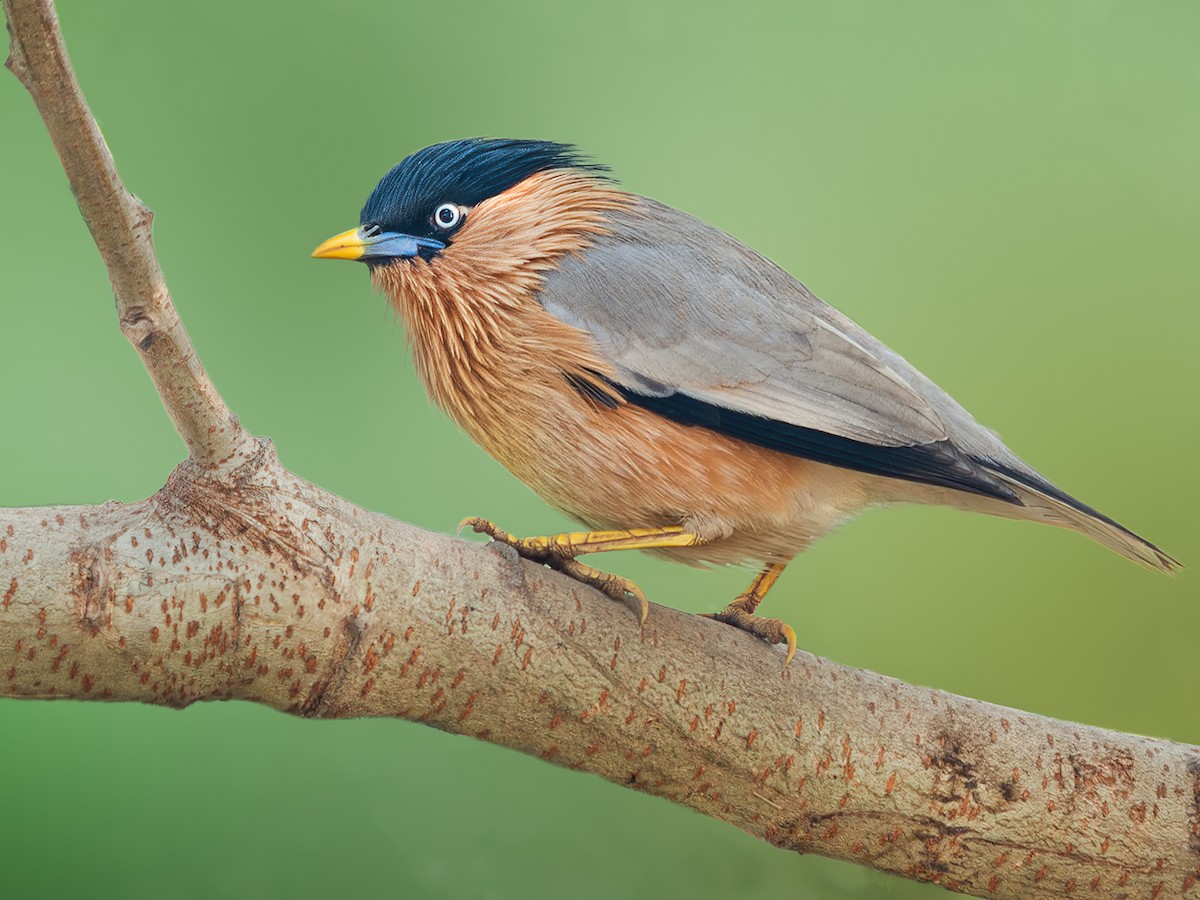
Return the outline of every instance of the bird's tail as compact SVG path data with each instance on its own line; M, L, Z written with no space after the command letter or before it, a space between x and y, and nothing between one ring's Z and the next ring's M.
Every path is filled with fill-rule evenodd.
M1042 522L1080 532L1098 543L1147 568L1170 574L1176 573L1183 568L1179 562L1156 546L1108 517L1055 487L1030 469L1021 470L998 464L990 460L980 462L1017 495L1020 505L994 501L988 502L985 511L1002 516ZM974 509L984 508L973 504Z

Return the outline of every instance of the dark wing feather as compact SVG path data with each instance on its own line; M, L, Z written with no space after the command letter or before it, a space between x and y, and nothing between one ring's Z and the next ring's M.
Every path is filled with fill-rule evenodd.
M919 445L894 447L874 445L814 429L752 415L701 401L682 393L659 396L641 394L617 385L626 400L681 424L701 426L759 446L816 461L881 476L908 480L962 490L1014 503L1019 503L1017 495L983 468L957 451L948 440Z

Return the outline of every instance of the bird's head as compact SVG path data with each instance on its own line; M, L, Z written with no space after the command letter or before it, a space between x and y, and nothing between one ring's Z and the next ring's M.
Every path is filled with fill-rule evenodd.
M570 145L543 141L472 138L436 144L413 153L391 169L370 194L360 214L360 225L324 241L312 254L316 258L359 260L375 269L420 260L435 266L440 259L468 255L495 256L499 251L527 258L534 247L498 246L498 241L511 242L523 229L528 244L555 226L555 216L579 204L569 196L577 187L602 184L604 168L588 162ZM532 190L546 182L559 190ZM458 243L467 249L455 252Z
M502 395L491 388L512 369L544 364L573 383L589 385L610 368L597 357L582 332L551 317L538 302L548 273L560 265L565 255L585 252L598 236L615 230L609 213L626 208L636 199L613 185L601 167L587 161L572 146L550 142L472 138L433 145L412 154L390 170L371 193L362 209L359 226L327 240L311 254L315 257L367 262L374 285L385 294L405 323L420 374L434 399L471 433L482 436L479 423ZM539 348L535 358L515 365L509 355L531 347ZM592 391L607 397L608 388L597 382Z

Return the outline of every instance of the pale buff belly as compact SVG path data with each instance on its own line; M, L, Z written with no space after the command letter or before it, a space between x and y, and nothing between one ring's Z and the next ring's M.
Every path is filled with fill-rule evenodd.
M475 440L552 506L592 528L621 529L681 525L706 539L698 547L656 551L660 555L695 565L786 561L870 503L870 477L753 446L704 428L681 425L630 404L609 410L568 389L530 398L511 396L499 418L484 415L462 424Z

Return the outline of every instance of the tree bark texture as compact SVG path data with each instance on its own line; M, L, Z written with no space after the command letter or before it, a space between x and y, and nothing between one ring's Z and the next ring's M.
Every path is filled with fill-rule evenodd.
M133 700L179 706L202 700L240 698L313 717L399 716L510 747L690 806L788 849L847 859L985 896L1178 895L1194 890L1200 858L1200 753L1196 748L1065 723L915 686L800 653L791 667L781 668L781 653L732 628L657 606L642 629L623 605L502 550L430 534L356 507L282 469L265 441L254 458L217 480L190 461L180 466L157 495L139 504L11 510L0 515L0 662L5 696Z
M247 699L307 717L396 716L512 748L692 807L787 849L836 857L985 897L1200 897L1200 748L1053 720L909 684L802 653L784 669L782 651L716 622L656 606L642 628L624 606L510 552L422 531L353 505L283 469L269 442L246 437L203 372L162 282L149 240L149 213L125 191L72 75L48 0L5 0L14 53L9 64L34 95L112 277L122 326L138 349L191 454L155 496L137 504L0 510L0 697L137 700L179 707L201 700Z

